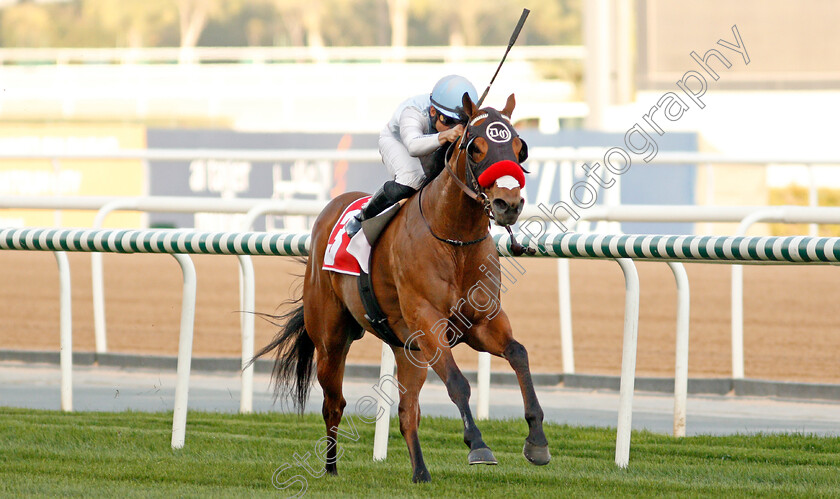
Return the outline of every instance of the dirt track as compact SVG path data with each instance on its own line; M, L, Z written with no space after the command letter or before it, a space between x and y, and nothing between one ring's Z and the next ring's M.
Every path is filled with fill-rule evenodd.
M745 369L747 378L840 383L840 316L837 312L839 271L829 266L791 267L745 267ZM177 354L181 286L179 266L170 255L104 255L109 352ZM0 254L0 349L58 350L58 278L54 257L49 253L7 251ZM576 369L578 373L619 374L623 316L624 285L621 271L614 262L572 261L573 315ZM527 347L534 372L562 372L555 259L522 259L527 273L503 295L502 303L512 321L515 337ZM693 264L686 265L691 285L690 377L729 377L731 373L729 265ZM237 263L233 256L199 256L194 258L198 276L198 290L194 350L196 356L239 356L240 350ZM638 375L673 377L676 294L673 278L666 264L638 263L642 289L637 370ZM296 282L293 274L302 273L304 267L288 258L258 257L254 259L257 278L256 309L262 312L275 312L282 301L292 296ZM70 254L73 289L73 342L75 351L92 351L94 346L89 254ZM349 363L379 363L380 342L369 335L351 347ZM463 368L475 369L476 353L464 345L455 348L456 359ZM265 345L273 334L273 327L257 320L256 345ZM493 358L493 370L510 369L503 360Z

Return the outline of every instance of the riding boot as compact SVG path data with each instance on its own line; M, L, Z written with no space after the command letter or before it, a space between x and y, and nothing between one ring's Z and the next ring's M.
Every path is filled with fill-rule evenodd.
M387 182L378 190L373 194L371 198L358 214L348 221L345 227L345 231L351 238L356 235L362 226L362 222L376 216L395 203L412 195L416 190L410 187L391 180Z

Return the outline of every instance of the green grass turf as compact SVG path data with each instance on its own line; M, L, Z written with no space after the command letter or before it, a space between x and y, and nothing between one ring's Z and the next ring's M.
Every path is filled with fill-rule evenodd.
M391 424L388 461L375 463L371 459L374 426L353 418L360 437L354 442L340 436L339 476L307 477L306 497L478 497L637 496L840 496L840 439L800 435L776 435L674 438L647 432L633 432L630 465L625 471L614 466L615 430L546 425L553 458L549 466L537 467L527 463L520 453L527 429L523 420L479 422L484 438L499 460L499 466L467 466L460 421L446 418L422 418L421 441L433 483L416 485L410 483L411 472L407 451L395 420ZM273 470L294 462L293 454L311 453L309 460L318 470L314 449L325 428L319 415L300 416L276 413L247 415L190 412L185 447L177 452L170 448L172 413L68 413L0 408L0 497L39 495L133 497L163 496L174 497L286 496L298 486L279 491L271 485ZM281 474L281 482L306 472L294 466Z

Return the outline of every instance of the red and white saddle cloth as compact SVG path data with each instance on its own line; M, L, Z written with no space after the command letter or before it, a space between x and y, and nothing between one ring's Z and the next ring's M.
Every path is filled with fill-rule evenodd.
M344 228L348 221L361 211L364 204L369 200L371 196L365 196L351 203L342 213L330 234L329 242L325 250L323 270L358 276L361 268L369 274L368 267L371 247L361 229L352 239L346 233Z

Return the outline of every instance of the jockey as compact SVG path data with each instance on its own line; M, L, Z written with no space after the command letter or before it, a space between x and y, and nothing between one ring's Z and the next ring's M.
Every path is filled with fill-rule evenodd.
M477 93L474 86L463 76L449 75L438 80L430 94L423 94L408 99L401 103L381 133L378 141L380 154L388 172L393 179L386 182L371 198L357 215L346 224L346 232L352 238L361 228L361 222L377 215L393 204L414 194L423 184L425 177L421 160L426 160L445 144L456 141L462 134L464 130L460 115L463 94L467 92L473 101L477 102Z

